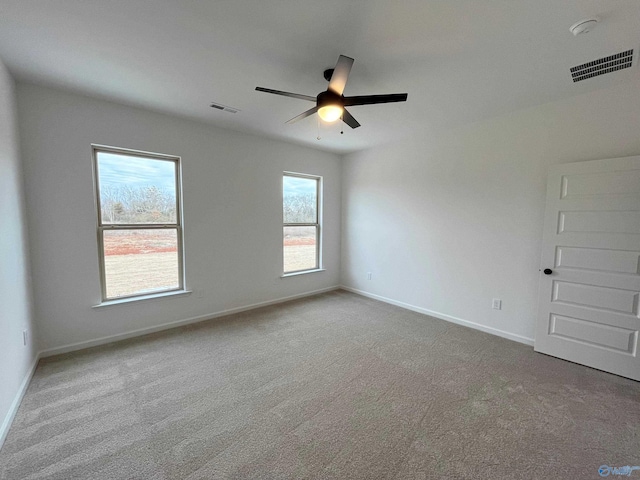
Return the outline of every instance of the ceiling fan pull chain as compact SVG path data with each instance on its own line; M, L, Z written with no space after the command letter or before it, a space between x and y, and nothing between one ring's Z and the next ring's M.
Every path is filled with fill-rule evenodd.
M318 116L317 119L317 140L319 141L321 140L320 131L320 120Z

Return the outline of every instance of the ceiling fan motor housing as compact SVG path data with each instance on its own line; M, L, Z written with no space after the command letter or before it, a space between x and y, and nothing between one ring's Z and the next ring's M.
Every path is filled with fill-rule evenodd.
M320 108L330 105L337 105L344 108L344 97L330 90L321 92L317 96L317 107Z

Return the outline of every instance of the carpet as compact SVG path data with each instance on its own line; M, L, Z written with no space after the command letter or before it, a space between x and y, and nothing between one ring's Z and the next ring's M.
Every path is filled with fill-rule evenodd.
M599 466L640 466L640 383L536 353L530 347L340 290L123 341L41 360L0 454L0 479L356 479L597 479Z

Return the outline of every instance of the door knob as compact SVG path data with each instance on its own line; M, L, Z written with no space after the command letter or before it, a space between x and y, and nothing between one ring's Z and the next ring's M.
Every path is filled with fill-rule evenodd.
M552 271L554 270L547 268L543 270L543 273L546 275L550 275L554 272Z

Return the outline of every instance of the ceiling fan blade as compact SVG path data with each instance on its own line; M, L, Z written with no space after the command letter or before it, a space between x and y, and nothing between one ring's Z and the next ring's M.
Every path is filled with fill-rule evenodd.
M329 83L328 89L337 94L342 95L344 91L350 71L353 65L354 59L343 55L340 55L335 67Z
M259 91L267 93L275 94L283 96L316 102L316 97L312 96L305 95L287 92L260 87L256 87L255 91Z
M360 124L346 109L343 109L343 111L342 120L353 129L357 128L361 125Z
M407 100L408 95L409 94L405 93L400 94L373 95L363 96L344 97L344 106L350 106L363 105L385 103L398 102L402 102Z
M318 108L318 106L316 106L312 108L289 120L284 123L289 124L290 124L294 123L311 115L312 115L317 112Z

